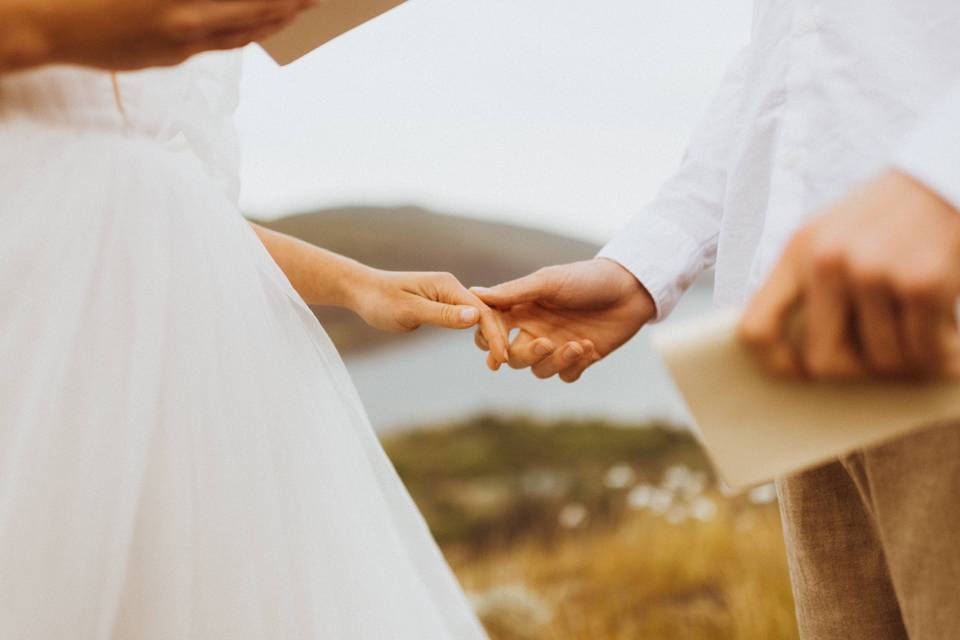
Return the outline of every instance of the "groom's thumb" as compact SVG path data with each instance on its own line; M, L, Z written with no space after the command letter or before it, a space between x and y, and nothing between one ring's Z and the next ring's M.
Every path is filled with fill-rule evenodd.
M539 271L527 276L488 288L484 287L472 287L471 291L487 304L501 308L507 308L520 304L537 301L544 296L549 287L549 278L545 272Z

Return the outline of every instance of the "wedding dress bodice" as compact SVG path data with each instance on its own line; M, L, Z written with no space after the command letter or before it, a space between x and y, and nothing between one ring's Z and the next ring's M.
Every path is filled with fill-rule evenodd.
M238 101L240 53L214 53L197 56L180 66L117 74L75 67L57 66L0 77L0 124L21 119L33 120L46 127L62 126L77 129L111 130L122 135L145 136L163 145L178 149L187 147L202 161L234 197L238 191L238 144L233 118Z

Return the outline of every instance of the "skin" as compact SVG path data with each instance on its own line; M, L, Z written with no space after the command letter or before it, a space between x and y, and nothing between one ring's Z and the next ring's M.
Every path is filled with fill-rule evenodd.
M830 380L876 376L907 378L960 375L960 333L957 328L956 307L960 291L960 214L930 189L900 172L884 173L815 218L795 235L773 272L746 309L739 330L741 339L774 374ZM510 327L521 329L510 348L509 365L518 368L529 367L541 379L558 374L568 383L577 380L584 370L626 342L655 315L653 300L631 274L614 262L599 260L549 267L529 276L488 289L473 289L484 302L502 309ZM478 347L487 349L483 335L476 336Z
M0 73L21 70L52 63L67 63L112 70L130 70L156 66L177 64L202 51L236 48L260 39L285 26L315 0L0 0Z
M424 325L434 325L454 329L464 329L476 326L487 344L492 346L492 361L497 366L507 361L507 331L499 315L468 290L452 274L427 272L394 272L375 269L281 233L253 224L253 228L271 255L307 304L345 307L354 312L370 325L378 329L391 332L410 332Z
M930 189L906 175L893 170L874 179L813 219L794 236L769 278L750 303L740 325L740 336L769 370L777 374L827 379L850 379L868 376L901 377L955 376L960 370L956 306L960 291L960 214Z
M630 272L615 262L600 258L593 260L547 267L525 277L490 288L472 288L482 301L501 310L509 329L519 331L509 347L508 365L517 369L529 367L537 377L545 379L557 375L566 382L573 382L579 379L585 370L623 345L656 315L655 304L648 292ZM484 335L478 332L476 342L481 349L490 350ZM493 359L488 356L488 366L498 368Z
M0 72L24 69L53 62L71 63L114 70L176 64L200 51L235 48L261 38L291 22L300 11L316 3L312 0L0 0ZM448 273L403 273L378 270L258 225L252 227L306 304L341 306L352 310L371 326L385 331L404 332L429 324L456 329L478 326L496 356L491 360L498 365L507 360L507 332L499 316Z

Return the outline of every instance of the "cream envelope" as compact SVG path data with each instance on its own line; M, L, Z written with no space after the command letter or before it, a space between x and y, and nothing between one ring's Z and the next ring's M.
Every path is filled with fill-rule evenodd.
M259 43L278 64L287 65L336 37L402 4L405 0L320 0L318 5L305 11L291 24L280 31L267 37Z
M724 312L659 330L654 336L654 347L662 357L684 399L721 478L733 489L741 489L826 462L846 453L880 443L913 430L960 417L960 381L912 382L871 381L840 384L778 379L767 375L734 336L738 313Z

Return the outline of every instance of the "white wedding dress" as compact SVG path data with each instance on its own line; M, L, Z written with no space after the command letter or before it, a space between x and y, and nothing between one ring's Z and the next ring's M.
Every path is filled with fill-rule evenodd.
M238 147L232 119L237 100L239 57L235 54L209 54L178 67L119 75L119 105L109 73L59 67L0 77L0 639L9 640L414 640L483 638L483 632L419 514L377 441L335 348L238 211Z

